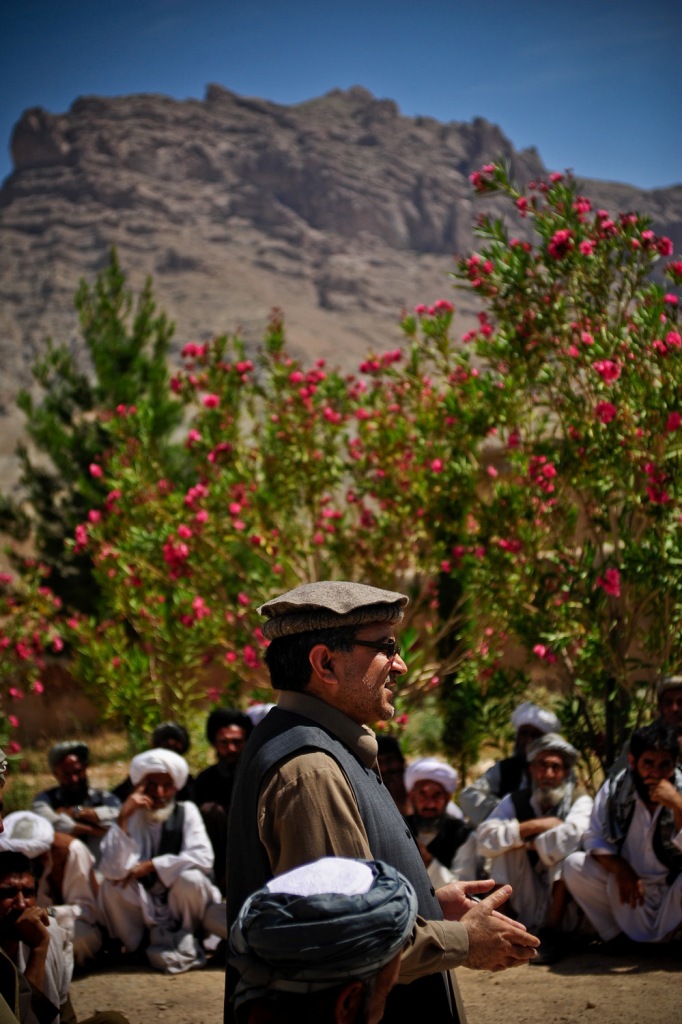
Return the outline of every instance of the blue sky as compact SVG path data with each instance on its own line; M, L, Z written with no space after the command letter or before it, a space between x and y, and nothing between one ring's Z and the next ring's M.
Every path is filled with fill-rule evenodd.
M326 0L15 0L5 0L0 17L0 180L10 172L9 143L12 127L26 107L41 106L53 113L65 112L77 96L157 92L180 98L202 98L207 82L216 82L236 92L288 104L319 96L336 87L365 86L378 97L394 99L405 115L429 115L443 121L467 121L479 115L499 125L518 149L535 144L549 170L573 169L580 176L615 180L650 188L682 182L682 113L679 46L682 35L682 4L677 0L530 0L516 4L505 0Z

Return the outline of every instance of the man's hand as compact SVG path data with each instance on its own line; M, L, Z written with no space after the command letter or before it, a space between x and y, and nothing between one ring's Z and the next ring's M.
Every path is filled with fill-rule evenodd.
M453 881L436 890L436 895L442 910L445 920L459 921L465 913L479 904L471 899L471 896L489 892L495 885L494 880L487 879L478 881Z
M127 798L120 809L118 820L119 827L125 832L129 818L139 810L144 809L150 810L152 807L152 798L144 794L144 786L141 782L132 792Z
M26 908L17 920L15 926L18 937L29 946L32 950L42 946L46 948L49 944L49 917L45 908L34 906Z
M628 904L634 908L644 903L644 883L626 860L619 858L616 863L614 872L617 882L620 900L622 904Z
M131 869L125 877L114 882L115 885L125 887L134 881L151 874L156 870L152 860L145 860L138 863L135 867Z
M558 827L564 824L563 820L554 816L547 816L531 819L520 823L519 828L520 837L524 840Z
M487 970L495 972L512 967L524 965L536 956L535 948L540 945L540 940L526 931L525 927L501 914L498 909L509 897L512 891L511 886L505 885L481 902L472 904L472 909L467 910L460 920L467 930L469 941L469 953L463 965L472 969ZM479 883L465 883L470 885Z

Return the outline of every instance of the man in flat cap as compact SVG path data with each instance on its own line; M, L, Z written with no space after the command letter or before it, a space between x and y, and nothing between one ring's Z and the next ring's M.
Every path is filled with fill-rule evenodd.
M278 876L248 898L232 928L230 938L230 961L240 974L235 995L237 1019L245 1024L266 1020L274 1024L296 1020L298 1024L377 1024L382 1018L386 996L397 980L401 952L413 929L417 914L417 898L411 883L385 862L327 857Z
M419 844L421 855L432 883L437 888L453 880L478 878L478 860L476 839L473 827L465 821L461 811L451 799L457 788L459 774L446 762L434 757L424 757L410 763L405 772L405 785L413 810L406 820Z
M561 876L562 863L568 855L579 849L589 822L593 801L588 795L576 795L572 774L578 753L560 734L547 733L531 744L527 749L528 769L531 785L506 796L477 830L479 854L492 860L492 871L496 879L513 885L511 904L518 917L529 929L536 930L542 939L537 961L549 963L560 955L560 936L567 899Z
M275 876L326 855L386 861L408 878L417 893L420 917L401 960L400 983L388 998L384 1021L402 1021L428 1007L433 1024L459 1019L458 992L444 972L459 965L496 970L527 962L539 941L495 910L509 897L508 886L478 904L468 897L490 890L493 882L453 882L435 894L413 836L383 783L376 767L377 741L368 724L390 720L394 712L393 698L398 676L406 671L395 634L408 598L401 594L345 581L304 585L261 607L267 619L262 632L271 642L265 654L273 687L282 693L276 708L256 727L241 758L230 811L227 874L228 921L232 924L247 897ZM231 999L237 978L228 968L227 997ZM234 1019L228 1001L225 1019Z
M211 880L213 851L197 807L191 802L178 802L175 797L187 782L188 766L183 757L170 750L158 748L136 755L130 763L130 777L135 789L123 804L118 821L108 832L102 844L100 869L104 879L98 892L102 920L110 935L118 939L129 953L144 950L151 965L168 973L178 973L204 964L205 958L198 934L208 905L220 901L220 894Z
M116 819L120 809L120 801L111 792L89 786L87 771L90 750L84 742L66 741L55 744L48 753L49 766L58 782L57 786L37 794L33 801L32 810L48 820L56 831L75 836L85 842L97 861L101 841L107 830Z
M511 716L511 723L515 732L514 752L511 756L496 762L481 776L462 790L459 796L459 803L464 813L473 824L478 825L487 818L505 795L529 785L526 754L529 744L548 732L559 733L561 728L559 720L554 713L526 700L516 707Z

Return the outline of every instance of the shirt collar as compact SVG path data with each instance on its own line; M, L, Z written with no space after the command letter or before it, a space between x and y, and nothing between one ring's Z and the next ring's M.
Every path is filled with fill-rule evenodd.
M330 731L355 754L367 768L376 768L378 745L374 732L366 725L359 725L338 709L314 696L296 691L283 691L278 698L278 707L283 710L293 712L308 718Z

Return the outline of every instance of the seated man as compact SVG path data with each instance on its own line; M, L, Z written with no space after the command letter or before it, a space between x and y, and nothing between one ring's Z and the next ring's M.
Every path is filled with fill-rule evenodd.
M551 712L529 702L523 702L512 712L511 721L515 731L515 745L513 755L495 763L484 774L462 790L459 797L459 804L465 814L476 826L486 819L505 795L530 785L527 773L526 751L529 744L546 733L559 733L561 727L558 718Z
M435 889L455 879L473 879L478 877L478 860L476 840L473 828L447 810L451 798L457 787L458 775L454 768L439 759L428 757L413 761L405 770L405 789L415 812L406 816L406 820L417 841L425 865Z
M1 851L0 856L0 991L19 1024L57 1024L67 1021L77 1024L68 993L73 967L70 944L64 932L49 916L46 910L36 905L36 889L28 858L12 851ZM126 1018L116 1012L99 1012L81 1024L127 1024Z
M216 882L222 893L225 894L225 868L227 852L227 821L235 775L241 754L253 727L250 717L237 709L217 708L208 715L206 730L207 739L216 751L217 762L200 772L194 783L195 801L201 812L214 852Z
M109 827L117 818L121 803L112 793L89 786L87 772L89 749L84 742L66 741L54 745L48 753L49 765L59 784L55 787L37 794L33 802L32 810L48 820L56 831L75 836L83 841L97 859L101 840Z
M330 857L305 865L274 878L248 898L230 932L230 962L240 973L234 999L239 1024L283 1024L294 1020L299 1024L376 1024L382 1019L386 996L397 980L401 951L409 938L417 916L417 897L410 883L393 868L382 862Z
M402 815L407 816L412 810L407 794L404 777L405 767L405 759L398 740L393 736L380 734L377 737L377 760L382 780Z
M574 853L564 864L564 880L571 894L584 911L602 940L609 942L623 934L635 942L663 942L682 927L682 771L674 766L679 752L677 733L671 726L658 722L635 731L631 737L627 768L607 780L598 793L584 842L587 853Z
M579 848L594 803L588 795L575 796L572 769L577 759L577 751L558 734L547 733L528 747L528 769L531 785L506 796L477 830L479 854L492 859L495 881L513 886L510 903L518 918L530 930L538 929L541 942L538 959L546 963L558 955L557 942L565 907L565 891L560 880L562 861Z
M161 722L155 727L151 735L151 748L162 748L174 751L184 757L190 746L190 739L187 730L180 723L173 721ZM130 795L134 788L129 776L112 789L112 793L118 798L121 803ZM194 800L193 788L194 780L190 774L188 780L181 792L176 795L179 801Z
M100 917L110 935L118 939L129 953L141 950L148 930L149 945L145 953L151 965L169 973L178 973L203 964L205 957L197 934L208 904L219 901L220 896L210 877L213 861L213 852L197 807L191 802L176 802L176 796L187 780L188 768L184 758L174 752L158 748L137 755L130 763L130 776L135 788L122 806L118 822L109 830L102 844L100 869L104 878L99 891Z
M16 811L7 816L4 822L5 829L0 838L0 850L12 850L28 857L37 886L37 906L51 909L51 915L67 934L73 945L74 962L81 967L95 957L102 945L102 934L97 922L96 892L98 887L94 872L94 858L82 842L74 837L54 832L50 822L30 811Z

